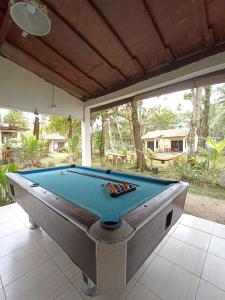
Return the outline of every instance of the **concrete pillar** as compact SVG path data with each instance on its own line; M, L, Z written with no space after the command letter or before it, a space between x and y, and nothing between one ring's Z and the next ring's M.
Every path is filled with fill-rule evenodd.
M90 137L91 139L90 128L90 108L86 107L85 109L84 107L84 117L81 123L81 127L82 145L82 165L87 166L91 166L91 142Z
M154 139L154 153L156 150L156 139Z
M50 140L49 145L49 150L50 152L54 152L54 144L53 140Z

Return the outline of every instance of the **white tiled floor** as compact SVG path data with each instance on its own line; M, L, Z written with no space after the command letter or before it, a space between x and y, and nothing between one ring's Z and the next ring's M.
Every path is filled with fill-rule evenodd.
M225 226L189 215L183 215L177 224L170 230L168 234L131 280L123 294L126 300L225 300ZM77 300L88 299L99 300L99 296L93 297L84 296L80 291L81 277L81 271L72 263L68 257L56 243L42 230L31 231L27 228L29 224L27 215L16 203L9 206L0 208L0 300Z

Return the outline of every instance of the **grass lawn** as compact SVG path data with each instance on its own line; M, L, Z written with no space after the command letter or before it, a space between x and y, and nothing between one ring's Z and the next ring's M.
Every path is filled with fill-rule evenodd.
M42 163L44 167L49 167L53 166L66 165L71 163L71 155L68 153L62 152L64 153L52 153L48 156L50 157L44 158L41 160L41 164ZM81 164L81 159L78 159L77 162L77 164Z
M194 194L216 198L225 200L225 188L223 188L218 185L212 185L196 183L189 183L189 192ZM168 161L163 164L159 161L153 161L153 167L157 167L159 170L159 174L153 174L152 170L148 171L141 172L141 174L155 177L171 179L180 180L179 174L175 170L174 161ZM99 161L101 160L94 160L92 164L93 167L115 169L115 166L105 160ZM120 171L129 172L133 173L140 174L139 170L132 165L120 163ZM218 158L217 167L221 170L225 170L225 156ZM151 170L151 166L149 165L149 166Z
M66 160L67 157L68 159L69 155L68 153L51 153L50 156L55 162L56 165L58 165L62 164L63 161Z
M215 185L207 185L196 183L190 183L189 187L189 191L194 194L203 195L220 199L225 199L225 189L219 186ZM151 170L142 172L140 173L144 175L170 179L180 180L179 174L175 170L174 161L168 161L163 164L159 161L153 161L153 166L159 169L159 174L153 174ZM50 153L50 157L42 160L43 164L48 164L49 159L53 161L55 165L64 165L69 163L69 159L70 155L69 153ZM98 168L111 169L115 169L114 165L106 160L106 158L101 159L93 159L92 166ZM122 163L120 163L119 167L121 171L133 173L140 174L139 170L133 165ZM223 156L218 159L217 163L217 167L221 170L225 170L225 157ZM81 164L81 158L76 161L77 164ZM148 164L150 168L151 169L150 163Z

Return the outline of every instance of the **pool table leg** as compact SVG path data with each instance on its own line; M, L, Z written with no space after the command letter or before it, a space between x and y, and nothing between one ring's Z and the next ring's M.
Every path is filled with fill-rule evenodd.
M93 296L97 294L97 289L95 284L88 278L86 274L82 272L83 281L82 284L82 292L87 295L89 296Z
M31 216L29 216L29 220L30 224L31 224L29 228L32 230L37 229L41 228L40 227L34 220Z

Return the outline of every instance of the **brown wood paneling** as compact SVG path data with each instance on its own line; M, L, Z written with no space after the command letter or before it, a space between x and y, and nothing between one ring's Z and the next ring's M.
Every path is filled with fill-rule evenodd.
M92 0L99 9L115 31L132 54L132 56L137 58L141 62L145 69L149 69L154 66L168 62L172 60L171 54L168 51L163 44L156 30L143 1L137 0L124 0L122 1L108 0L105 6L105 0Z
M34 58L28 55L28 54L9 43L8 42L4 42L0 50L0 53L5 57L28 70L39 76L48 82L62 89L72 95L79 98L82 96L87 96L88 94L86 92L70 83L58 74L51 70L46 66L38 61Z
M21 30L15 25L13 25L10 30L8 36L8 40L13 44L27 53L31 56L34 57L43 64L49 67L53 71L60 75L68 81L76 86L80 87L82 89L87 93L94 93L102 89L92 80L88 78L84 75L77 69L50 48L45 45L41 40L33 36L29 35L25 38L21 36Z
M208 21L209 25L213 30L216 41L224 41L225 39L225 1L223 0L207 0L206 3L207 10L208 16Z
M110 87L124 80L124 77L119 73L115 72L115 70L90 47L78 34L57 15L50 10L49 11L49 15L52 21L52 29L50 33L42 38L46 43L55 49L64 57L69 61L76 66L89 77L93 79L103 87ZM61 36L60 40L58 37Z
M189 53L194 51L198 51L207 47L209 42L208 29L206 26L205 14L204 10L203 1L197 0L173 0L169 1L159 0L146 0L147 5L160 30L164 39L166 45L169 45L176 57L184 56Z
M1 0L0 3L0 8L2 11L6 11L8 7L8 0Z
M135 76L141 72L142 72L142 68L133 60L107 25L101 17L93 8L87 0L67 0L63 1L63 6L60 1L46 0L45 2L50 6L54 7L54 8L62 17L66 18L73 28L78 31L83 38L84 38L113 68L117 68L123 74L127 77ZM107 1L105 3L107 6Z
M10 15L10 14L8 9L3 18L2 24L1 22L0 33L0 48L2 44L6 38L7 35L9 30L12 23L12 19Z
M49 35L39 38L31 36L21 38L21 31L14 23L6 37L9 42L20 51L12 56L12 48L3 43L4 49L1 53L39 76L74 95L78 93L85 100L110 93L144 80L172 70L225 50L225 0L122 0L68 0L62 1L42 0L47 6L49 15L52 22L52 29ZM7 10L8 0L0 0L0 24ZM24 59L20 60L25 54L31 64L24 64ZM42 64L44 71L40 70Z

